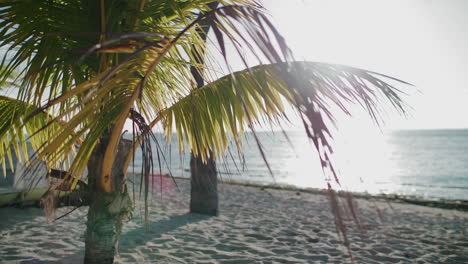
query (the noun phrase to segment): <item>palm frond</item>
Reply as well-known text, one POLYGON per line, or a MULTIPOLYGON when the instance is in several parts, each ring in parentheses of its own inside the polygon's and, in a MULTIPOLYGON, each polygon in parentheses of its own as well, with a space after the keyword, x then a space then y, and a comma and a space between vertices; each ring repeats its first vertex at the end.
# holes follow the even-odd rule
POLYGON ((264 123, 272 123, 288 119, 284 112, 284 103, 292 105, 299 111, 308 135, 312 140, 324 166, 331 166, 330 157, 332 150, 330 139, 329 125, 334 124, 334 114, 329 110, 333 107, 339 109, 345 113, 350 115, 349 108, 351 104, 359 104, 378 122, 380 110, 385 109, 383 100, 404 114, 404 105, 397 88, 387 82, 393 79, 382 80, 384 77, 376 73, 346 66, 312 62, 297 62, 258 66, 226 76, 199 89, 195 89, 188 95, 171 106, 161 111, 151 125, 161 122, 165 130, 166 137, 170 139, 174 131, 178 135, 179 147, 184 148, 183 140, 187 142, 190 149, 196 155, 201 155, 205 160, 213 149, 218 156, 222 155, 228 146, 229 139, 233 139, 241 147, 240 135, 249 127, 250 121, 248 115, 254 121, 260 121, 264 123), (194 130, 203 136, 195 140, 194 130))
MULTIPOLYGON (((5 162, 9 162, 12 169, 17 164, 12 164, 12 155, 16 156, 20 162, 29 162, 28 144, 30 144, 33 150, 39 149, 44 143, 51 139, 50 135, 57 131, 64 123, 54 118, 46 112, 39 112, 35 106, 19 100, 3 96, 0 96, 0 136, 1 140, 0 149, 0 160, 5 171, 5 162), (36 113, 33 118, 27 118, 32 112, 36 113)), ((55 158, 44 159, 48 168, 63 168, 69 166, 71 155, 76 151, 75 146, 72 146, 62 153, 54 153, 55 158), (54 162, 59 160, 62 162, 54 162)), ((35 159, 33 166, 40 160, 35 159)))
MULTIPOLYGON (((266 18, 258 9, 256 5, 241 6, 237 5, 227 5, 198 14, 188 13, 183 19, 181 29, 174 39, 178 39, 177 45, 166 54, 168 54, 160 63, 160 67, 149 77, 148 88, 143 90, 142 97, 138 100, 136 109, 144 115, 147 120, 154 120, 160 111, 177 102, 195 88, 188 66, 195 66, 199 72, 203 71, 205 65, 193 63, 197 61, 196 54, 205 54, 205 42, 201 27, 208 24, 216 33, 216 38, 221 47, 223 58, 228 58, 224 46, 224 40, 240 37, 241 41, 236 41, 236 51, 242 56, 243 52, 241 43, 245 44, 246 49, 255 52, 269 46, 269 50, 264 52, 262 59, 270 63, 284 60, 290 57, 290 53, 283 40, 266 18), (276 43, 280 46, 281 50, 273 48, 276 43), (273 31, 273 37, 268 36, 273 31), (247 37, 242 36, 247 33, 247 37)), ((244 103, 241 98, 240 108, 252 107, 244 103)), ((172 23, 168 28, 175 27, 172 23)), ((249 110, 246 116, 249 120, 249 110)))

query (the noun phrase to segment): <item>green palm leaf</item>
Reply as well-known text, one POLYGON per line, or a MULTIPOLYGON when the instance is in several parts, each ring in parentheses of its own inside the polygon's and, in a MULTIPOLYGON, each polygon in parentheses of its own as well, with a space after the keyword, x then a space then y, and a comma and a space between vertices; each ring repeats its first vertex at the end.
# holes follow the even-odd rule
POLYGON ((258 66, 226 76, 199 89, 194 90, 176 103, 161 111, 151 125, 161 122, 165 130, 166 137, 171 138, 173 131, 177 134, 180 148, 184 147, 181 141, 186 141, 192 152, 196 155, 201 155, 205 160, 213 150, 218 156, 223 154, 228 146, 229 139, 233 139, 240 147, 240 135, 249 127, 252 122, 263 121, 267 123, 274 123, 282 119, 288 119, 284 112, 284 102, 294 106, 300 114, 309 137, 312 139, 323 163, 331 166, 329 156, 332 150, 328 125, 334 124, 334 115, 328 110, 334 107, 349 115, 349 104, 360 104, 377 122, 383 105, 382 99, 400 111, 404 113, 404 108, 398 90, 388 82, 395 81, 395 79, 372 72, 346 66, 312 62, 289 63, 258 66), (378 78, 387 78, 387 82, 378 78), (196 133, 200 135, 198 139, 196 133))
MULTIPOLYGON (((0 149, 0 155, 5 174, 5 162, 9 162, 11 167, 14 168, 16 164, 12 164, 12 153, 21 161, 25 158, 24 162, 29 162, 29 156, 27 146, 29 142, 34 150, 40 149, 43 144, 51 139, 50 135, 57 131, 64 123, 54 118, 45 112, 41 112, 37 113, 38 109, 34 106, 16 99, 0 96, 0 136, 1 140, 0 149), (28 118, 32 113, 36 113, 33 118, 28 118)), ((61 168, 68 167, 70 163, 70 155, 76 151, 75 146, 71 146, 67 151, 63 151, 64 156, 58 153, 42 160, 44 160, 49 168, 61 168)), ((40 159, 34 159, 35 161, 31 166, 37 165, 40 159)))
MULTIPOLYGON (((67 124, 51 135, 51 139, 38 149, 38 158, 45 159, 52 153, 63 153, 69 150, 78 139, 83 139, 80 149, 65 178, 67 181, 70 175, 81 175, 96 145, 108 131, 112 131, 108 138, 108 144, 102 170, 104 177, 110 173, 113 163, 115 150, 125 121, 128 117, 131 109, 138 109, 148 120, 153 118, 156 113, 177 101, 191 90, 189 66, 192 59, 187 60, 187 53, 194 45, 204 49, 204 42, 197 27, 200 21, 209 20, 217 30, 225 35, 240 34, 239 29, 228 26, 228 19, 247 20, 258 14, 255 8, 232 5, 209 11, 201 15, 192 12, 194 5, 185 5, 177 12, 182 12, 185 16, 176 16, 170 21, 167 17, 161 18, 161 24, 152 32, 141 34, 119 34, 114 38, 92 47, 84 53, 83 59, 105 50, 107 56, 120 54, 118 63, 85 81, 60 93, 57 97, 49 99, 39 110, 53 113, 59 120, 67 120, 67 124), (123 47, 135 49, 133 53, 121 55, 123 47), (163 27, 166 35, 162 37, 158 30, 163 27)), ((22 90, 22 95, 30 95, 42 87, 31 87, 22 90)), ((259 24, 258 29, 250 28, 251 33, 265 35, 259 24)), ((36 103, 44 94, 32 94, 36 103)), ((54 86, 50 83, 50 91, 53 95, 54 86)), ((77 178, 71 184, 72 188, 77 184, 77 178)), ((145 19, 140 22, 144 25, 149 22, 145 19)), ((273 52, 273 57, 278 58, 279 54, 273 52)))

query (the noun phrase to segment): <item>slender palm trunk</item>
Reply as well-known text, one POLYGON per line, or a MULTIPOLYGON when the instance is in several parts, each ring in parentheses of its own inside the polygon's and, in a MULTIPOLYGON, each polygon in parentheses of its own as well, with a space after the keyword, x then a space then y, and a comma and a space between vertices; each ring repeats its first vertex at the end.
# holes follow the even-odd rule
POLYGON ((131 141, 121 140, 119 146, 112 174, 113 185, 115 190, 112 194, 107 194, 98 189, 97 179, 100 173, 106 145, 104 139, 94 151, 88 165, 88 172, 90 203, 88 214, 87 228, 85 238, 85 259, 84 263, 89 264, 100 263, 113 263, 116 251, 116 247, 121 226, 121 219, 130 207, 130 201, 124 181, 124 175, 123 166, 125 159, 131 148, 131 141))
POLYGON ((195 157, 192 153, 190 162, 191 172, 191 188, 190 211, 193 213, 197 213, 216 216, 218 215, 218 202, 217 179, 216 165, 214 160, 210 158, 206 164, 202 162, 201 157, 195 157))
POLYGON ((109 263, 113 263, 114 259, 115 250, 116 228, 117 216, 107 213, 107 208, 106 203, 113 198, 102 194, 93 195, 92 202, 89 208, 85 244, 85 264, 103 263, 101 264, 109 263))

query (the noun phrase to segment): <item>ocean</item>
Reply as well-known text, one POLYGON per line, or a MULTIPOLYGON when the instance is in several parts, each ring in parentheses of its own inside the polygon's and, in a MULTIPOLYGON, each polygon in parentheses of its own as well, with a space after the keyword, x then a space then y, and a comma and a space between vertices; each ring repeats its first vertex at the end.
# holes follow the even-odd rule
MULTIPOLYGON (((338 173, 340 185, 324 176, 312 144, 302 132, 287 132, 288 138, 281 132, 257 132, 266 159, 271 169, 270 173, 252 135, 247 133, 245 137, 243 153, 239 154, 236 148, 231 148, 225 156, 216 161, 220 179, 229 181, 285 185, 301 187, 325 188, 328 180, 337 188, 350 191, 365 192, 372 194, 391 194, 416 196, 431 199, 443 199, 468 200, 468 130, 403 130, 383 133, 365 133, 359 132, 338 134, 334 140, 334 163, 338 173)), ((189 165, 190 157, 189 153, 180 154, 176 143, 165 145, 161 134, 156 134, 161 147, 160 159, 161 169, 158 160, 154 159, 154 174, 160 173, 183 177, 190 177, 189 165)), ((141 153, 137 153, 133 166, 129 168, 130 172, 140 173, 141 167, 141 153)))

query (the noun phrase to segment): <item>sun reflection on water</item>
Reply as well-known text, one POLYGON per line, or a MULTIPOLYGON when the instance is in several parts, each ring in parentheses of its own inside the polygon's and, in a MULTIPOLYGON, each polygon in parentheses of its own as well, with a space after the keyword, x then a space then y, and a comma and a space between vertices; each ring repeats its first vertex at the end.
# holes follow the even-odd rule
POLYGON ((326 180, 330 181, 334 187, 345 190, 374 193, 391 193, 395 191, 395 186, 398 185, 398 179, 395 179, 395 173, 398 168, 392 158, 392 153, 397 151, 394 145, 389 144, 387 136, 378 131, 354 131, 350 130, 339 134, 333 141, 334 150, 333 159, 335 168, 337 171, 340 185, 336 184, 333 178, 327 179, 323 173, 315 151, 312 144, 307 140, 305 136, 300 136, 296 134, 292 137, 294 150, 283 150, 288 153, 281 161, 284 171, 288 172, 287 179, 288 183, 293 185, 320 188, 326 187, 326 180))
MULTIPOLYGON (((397 131, 384 133, 369 126, 355 126, 351 129, 341 129, 337 132, 333 144, 335 152, 333 156, 334 163, 341 185, 337 185, 333 179, 328 179, 336 189, 364 192, 375 194, 381 193, 424 196, 451 199, 467 199, 468 173, 468 130, 397 131)), ((274 177, 269 172, 252 134, 248 134, 243 154, 238 155, 235 150, 223 160, 216 160, 220 179, 241 182, 252 182, 260 184, 270 184, 293 185, 299 187, 327 188, 327 183, 313 145, 307 138, 304 131, 288 132, 292 147, 281 132, 257 132, 265 155, 274 177), (241 162, 238 156, 242 156, 245 163, 241 162)), ((172 174, 177 176, 190 177, 189 163, 190 157, 187 153, 182 158, 178 156, 177 146, 173 146, 172 155, 168 155, 172 174)), ((136 161, 136 173, 141 169, 141 153, 137 152, 136 161)), ((161 172, 168 173, 164 167, 161 172)))

